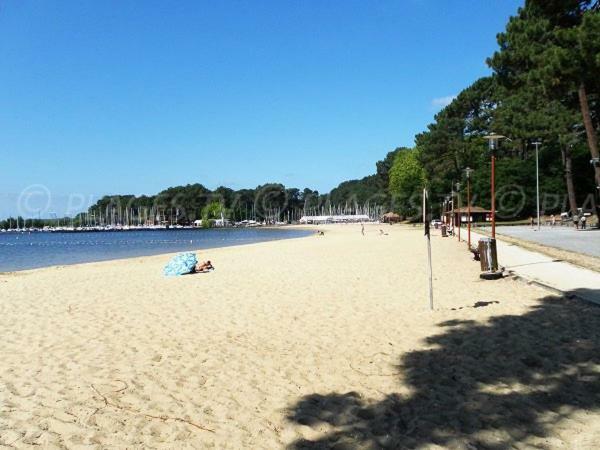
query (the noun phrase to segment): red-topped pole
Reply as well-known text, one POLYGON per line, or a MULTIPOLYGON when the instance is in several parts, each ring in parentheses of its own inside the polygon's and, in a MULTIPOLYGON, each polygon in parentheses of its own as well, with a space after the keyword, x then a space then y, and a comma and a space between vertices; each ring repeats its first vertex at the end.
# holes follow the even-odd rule
POLYGON ((491 155, 491 211, 492 233, 492 239, 495 239, 495 156, 496 152, 497 144, 499 140, 505 138, 505 136, 493 134, 483 137, 489 141, 489 147, 491 155))
POLYGON ((483 246, 484 254, 485 258, 481 258, 482 264, 482 273, 480 274, 480 278, 489 280, 502 278, 502 271, 498 269, 498 264, 495 234, 495 215, 496 211, 495 204, 495 161, 497 144, 498 140, 505 137, 499 135, 491 134, 491 135, 484 137, 489 140, 489 147, 491 155, 491 211, 492 233, 491 239, 484 240, 480 241, 480 247, 483 246))
POLYGON ((461 239, 461 224, 462 220, 460 192, 461 185, 460 181, 456 183, 458 208, 457 207, 458 215, 458 240, 460 243, 461 239))
POLYGON ((491 216, 492 238, 495 239, 495 155, 492 151, 491 160, 491 216))
POLYGON ((465 170, 466 175, 467 179, 467 207, 468 211, 467 226, 468 239, 467 239, 469 250, 471 247, 471 211, 470 188, 470 175, 473 170, 468 167, 465 170))

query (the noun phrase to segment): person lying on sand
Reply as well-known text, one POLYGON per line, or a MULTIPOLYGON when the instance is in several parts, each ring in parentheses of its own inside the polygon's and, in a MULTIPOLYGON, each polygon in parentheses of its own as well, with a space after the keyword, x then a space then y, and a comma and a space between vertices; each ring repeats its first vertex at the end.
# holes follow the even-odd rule
POLYGON ((204 273, 214 269, 214 268, 211 263, 211 261, 204 261, 206 262, 198 263, 195 267, 195 272, 198 273, 204 273))

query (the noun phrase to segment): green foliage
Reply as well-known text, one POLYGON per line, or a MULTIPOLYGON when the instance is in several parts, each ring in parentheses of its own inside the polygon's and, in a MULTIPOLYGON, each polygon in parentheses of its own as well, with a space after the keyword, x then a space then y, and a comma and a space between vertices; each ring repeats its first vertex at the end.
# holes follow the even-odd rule
POLYGON ((481 137, 490 131, 494 113, 498 103, 497 86, 494 79, 489 76, 478 80, 459 94, 452 103, 435 116, 435 122, 429 125, 427 131, 416 136, 416 147, 419 151, 418 155, 426 176, 433 198, 437 197, 442 198, 450 192, 454 182, 461 180, 464 168, 469 167, 475 169, 485 163, 485 155, 486 143, 481 137))
POLYGON ((379 183, 380 187, 386 190, 389 185, 389 173, 394 163, 397 154, 404 150, 409 150, 405 147, 399 147, 394 150, 387 153, 386 157, 382 160, 376 163, 376 176, 379 183))
POLYGON ((213 224, 215 219, 220 219, 222 212, 224 215, 223 205, 220 201, 214 200, 202 208, 202 226, 206 228, 211 227, 213 224))
POLYGON ((388 199, 377 175, 371 175, 358 180, 352 180, 343 182, 331 191, 329 198, 330 203, 334 205, 343 205, 347 204, 351 206, 357 204, 362 205, 368 202, 372 204, 384 204, 388 199))
POLYGON ((403 217, 413 217, 419 213, 420 200, 422 195, 422 191, 425 184, 425 172, 419 158, 418 150, 404 149, 396 154, 393 164, 389 172, 389 191, 393 201, 394 209, 398 211, 403 217))
MULTIPOLYGON (((600 19, 597 1, 581 0, 527 0, 516 16, 510 19, 505 31, 498 35, 499 50, 488 60, 488 64, 493 68, 502 91, 502 101, 496 114, 496 130, 524 141, 533 138, 543 138, 545 153, 552 155, 543 168, 544 174, 550 174, 554 177, 568 176, 568 171, 561 174, 560 163, 586 140, 592 156, 597 155, 596 135, 599 124, 600 104, 600 80, 597 74, 600 69, 600 19)), ((594 188, 584 176, 594 179, 594 172, 589 167, 583 168, 573 178, 576 193, 571 191, 572 198, 595 196, 594 188)))
POLYGON ((508 136, 510 140, 503 141, 497 154, 496 177, 498 217, 515 218, 531 215, 535 207, 535 153, 532 143, 541 139, 540 168, 540 187, 542 198, 553 196, 559 200, 546 203, 548 213, 567 210, 564 199, 566 194, 565 171, 566 158, 571 158, 573 166, 574 197, 579 204, 594 194, 593 171, 583 151, 586 140, 580 107, 580 86, 586 86, 595 128, 599 126, 600 108, 600 79, 597 75, 600 61, 600 19, 597 2, 578 0, 527 0, 516 16, 510 19, 504 32, 498 35, 499 50, 487 61, 494 71, 494 76, 479 79, 460 93, 453 102, 435 116, 435 122, 416 138, 416 145, 434 198, 442 199, 449 194, 454 183, 464 179, 464 170, 467 166, 475 170, 472 176, 473 203, 485 207, 490 207, 490 154, 482 137, 492 132, 508 136))

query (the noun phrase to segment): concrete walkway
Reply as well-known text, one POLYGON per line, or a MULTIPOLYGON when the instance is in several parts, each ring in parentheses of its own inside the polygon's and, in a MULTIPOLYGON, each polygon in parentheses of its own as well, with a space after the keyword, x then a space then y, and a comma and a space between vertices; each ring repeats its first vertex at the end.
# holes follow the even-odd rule
MULTIPOLYGON (((501 237, 497 235, 497 248, 499 263, 508 272, 570 296, 576 296, 600 305, 600 273, 590 270, 575 266, 569 263, 556 260, 542 254, 525 249, 516 245, 502 241, 501 237)), ((475 245, 479 239, 486 236, 471 231, 472 244, 475 245)))
MULTIPOLYGON (((540 230, 526 226, 497 226, 496 229, 497 234, 507 235, 515 238, 557 248, 581 254, 584 254, 600 258, 600 230, 588 228, 585 230, 577 230, 573 227, 561 226, 549 227, 551 226, 542 226, 540 230)), ((486 226, 485 231, 491 232, 490 228, 486 226)))

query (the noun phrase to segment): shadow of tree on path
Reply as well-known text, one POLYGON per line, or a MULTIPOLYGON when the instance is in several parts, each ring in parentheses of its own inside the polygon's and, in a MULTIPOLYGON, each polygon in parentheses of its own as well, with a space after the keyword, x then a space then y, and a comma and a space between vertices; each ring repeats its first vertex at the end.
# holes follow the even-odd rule
POLYGON ((439 324, 445 332, 425 339, 436 347, 432 350, 420 350, 407 353, 400 358, 399 371, 412 392, 409 397, 390 392, 383 400, 372 402, 353 392, 347 393, 312 394, 304 397, 290 409, 288 417, 290 421, 317 428, 326 423, 332 431, 317 441, 297 440, 289 448, 412 448, 435 444, 444 448, 499 449, 518 447, 527 440, 528 444, 553 447, 553 434, 561 428, 561 422, 578 410, 597 410, 600 406, 600 308, 583 302, 552 297, 547 297, 525 314, 492 317, 485 324, 468 321, 452 320, 439 324))

